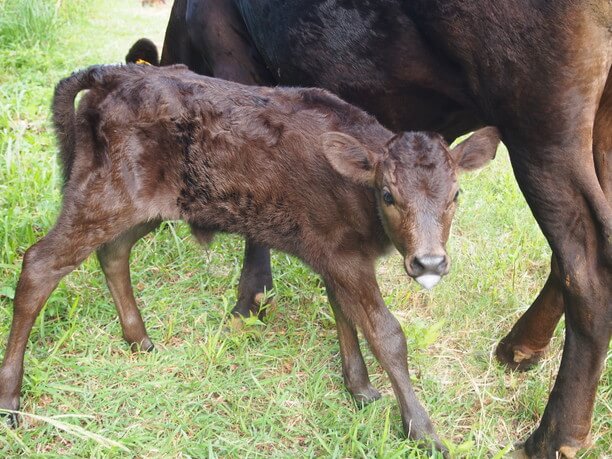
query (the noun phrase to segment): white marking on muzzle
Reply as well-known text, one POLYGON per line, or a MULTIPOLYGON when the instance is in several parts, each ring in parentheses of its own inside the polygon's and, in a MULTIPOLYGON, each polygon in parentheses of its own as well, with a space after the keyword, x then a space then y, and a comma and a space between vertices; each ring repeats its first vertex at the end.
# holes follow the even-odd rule
POLYGON ((441 276, 432 274, 426 274, 420 276, 415 279, 421 286, 428 290, 429 290, 435 286, 441 280, 441 276))

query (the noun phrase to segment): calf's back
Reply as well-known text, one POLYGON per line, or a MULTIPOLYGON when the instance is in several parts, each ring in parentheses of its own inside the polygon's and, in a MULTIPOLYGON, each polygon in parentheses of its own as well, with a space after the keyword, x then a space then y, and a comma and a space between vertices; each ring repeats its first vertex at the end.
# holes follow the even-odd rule
POLYGON ((111 189, 124 191, 119 198, 129 201, 135 210, 148 218, 184 219, 202 232, 228 231, 242 234, 260 243, 293 253, 315 266, 327 254, 339 251, 359 251, 376 257, 388 242, 376 212, 373 191, 348 180, 333 170, 323 153, 321 137, 325 132, 340 131, 349 134, 374 151, 380 150, 392 134, 364 112, 319 89, 257 88, 195 75, 181 67, 162 69, 145 66, 117 67, 90 90, 79 107, 76 125, 81 126, 73 170, 80 171, 79 183, 91 174, 107 174, 111 189))

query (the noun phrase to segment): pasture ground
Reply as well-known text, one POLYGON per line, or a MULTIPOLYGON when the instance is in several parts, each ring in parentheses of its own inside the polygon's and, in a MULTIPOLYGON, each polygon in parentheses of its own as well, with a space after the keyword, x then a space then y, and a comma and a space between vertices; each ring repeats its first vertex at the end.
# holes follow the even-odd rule
MULTIPOLYGON (((266 324, 247 320, 241 330, 227 331, 225 319, 234 302, 242 255, 242 240, 236 236, 220 235, 204 250, 193 241, 186 225, 169 223, 137 244, 132 259, 133 280, 141 309, 157 351, 132 355, 122 339, 116 313, 94 256, 63 281, 48 302, 34 328, 26 356, 26 371, 22 396, 23 426, 13 431, 0 424, 0 457, 253 457, 356 457, 363 458, 426 457, 402 436, 399 412, 388 380, 368 349, 364 351, 374 384, 383 392, 382 400, 358 410, 342 385, 339 352, 333 319, 321 282, 300 261, 280 253, 273 253, 276 305, 270 309, 266 324)), ((563 340, 563 322, 558 328, 549 353, 539 367, 527 373, 507 373, 493 358, 494 347, 538 293, 548 272, 549 250, 514 181, 506 151, 501 147, 497 159, 482 172, 462 177, 463 194, 448 249, 453 261, 452 273, 429 294, 405 276, 397 253, 380 262, 378 273, 386 301, 406 331, 413 381, 418 394, 455 457, 501 457, 515 442, 526 438, 541 416, 558 367, 563 340)), ((147 35, 161 45, 170 7, 143 8, 137 0, 76 1, 36 0, 0 0, 0 291, 0 356, 3 352, 11 319, 12 299, 24 251, 51 228, 60 204, 60 177, 49 119, 49 105, 54 83, 77 68, 98 63, 120 62, 134 40, 147 35)), ((592 429, 593 447, 581 455, 586 458, 608 457, 612 440, 612 370, 608 364, 600 384, 592 429)))

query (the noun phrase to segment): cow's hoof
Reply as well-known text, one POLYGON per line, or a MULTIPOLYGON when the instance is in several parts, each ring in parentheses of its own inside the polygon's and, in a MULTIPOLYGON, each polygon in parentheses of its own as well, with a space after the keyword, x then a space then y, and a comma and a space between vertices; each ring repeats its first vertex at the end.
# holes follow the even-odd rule
POLYGON ((238 300, 231 312, 231 315, 235 317, 244 317, 257 316, 259 320, 263 321, 270 306, 274 306, 274 299, 262 292, 258 292, 249 299, 242 298, 238 300))
MULTIPOLYGON (((560 459, 571 459, 575 458, 579 448, 565 446, 560 448, 555 453, 554 457, 560 459)), ((532 459, 541 456, 530 456, 523 447, 522 448, 512 451, 505 456, 505 459, 532 459)))
POLYGON ((17 413, 8 413, 7 418, 7 424, 10 428, 15 429, 19 427, 20 421, 19 417, 17 413))
MULTIPOLYGON (((20 408, 20 400, 19 395, 10 395, 6 393, 0 395, 0 422, 3 422, 11 428, 17 428, 19 425, 19 417, 17 413, 20 408)), ((14 381, 9 378, 3 377, 0 371, 0 392, 2 389, 7 390, 7 386, 14 386, 14 381)))
POLYGON ((235 315, 231 314, 228 318, 223 330, 226 333, 230 334, 234 332, 240 332, 244 327, 244 317, 240 315, 235 315))
POLYGON ((525 451, 524 447, 520 447, 516 449, 507 453, 504 457, 506 459, 529 459, 529 457, 525 451))
POLYGON ((381 393, 370 384, 362 389, 350 391, 353 398, 358 407, 362 408, 375 401, 381 398, 381 393))
POLYGON ((540 425, 527 440, 524 447, 526 457, 531 459, 539 458, 574 459, 580 450, 588 447, 592 445, 590 434, 581 439, 571 438, 571 434, 560 440, 558 432, 551 432, 549 428, 544 427, 540 425))
POLYGON ((133 353, 146 352, 151 352, 156 348, 152 342, 149 337, 145 337, 145 338, 139 341, 130 343, 130 348, 133 353))
POLYGON ((507 337, 500 341, 496 349, 496 357, 498 361, 509 369, 515 371, 526 371, 537 365, 547 349, 533 350, 523 345, 515 345, 509 342, 507 337))

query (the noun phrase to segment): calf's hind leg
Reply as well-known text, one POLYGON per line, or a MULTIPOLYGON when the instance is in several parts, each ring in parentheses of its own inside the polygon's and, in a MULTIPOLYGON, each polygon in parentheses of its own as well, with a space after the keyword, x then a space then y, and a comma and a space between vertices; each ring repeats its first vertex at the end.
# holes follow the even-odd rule
POLYGON ((373 387, 370 381, 367 369, 360 349, 357 332, 354 326, 343 313, 341 308, 334 296, 333 292, 328 290, 327 294, 333 310, 335 318, 339 342, 343 377, 345 385, 357 403, 363 405, 373 402, 381 397, 380 393, 373 387))
POLYGON ((135 300, 130 277, 129 258, 132 247, 141 238, 158 227, 160 221, 151 221, 136 226, 123 233, 117 238, 99 247, 97 251, 97 255, 116 308, 118 312, 124 338, 134 351, 141 350, 151 351, 155 347, 147 334, 145 326, 135 300))
MULTIPOLYGON (((35 320, 47 299, 62 278, 74 269, 93 251, 102 244, 117 237, 123 231, 137 223, 124 221, 120 216, 107 214, 94 221, 91 216, 97 214, 90 209, 68 212, 64 209, 54 228, 40 241, 28 249, 24 257, 22 270, 15 293, 13 318, 3 362, 0 368, 0 409, 19 410, 19 398, 23 377, 23 364, 26 345, 35 320)), ((16 424, 17 420, 16 416, 11 416, 12 423, 16 424)))

